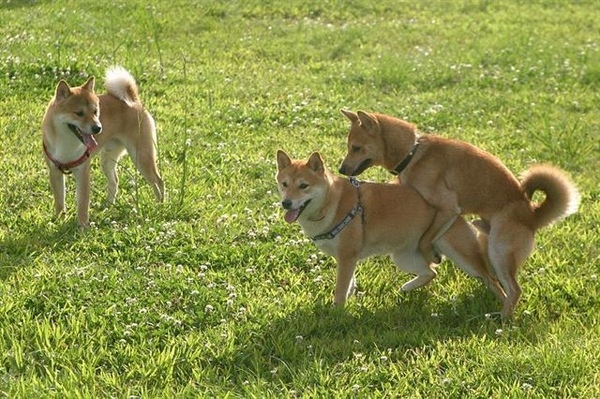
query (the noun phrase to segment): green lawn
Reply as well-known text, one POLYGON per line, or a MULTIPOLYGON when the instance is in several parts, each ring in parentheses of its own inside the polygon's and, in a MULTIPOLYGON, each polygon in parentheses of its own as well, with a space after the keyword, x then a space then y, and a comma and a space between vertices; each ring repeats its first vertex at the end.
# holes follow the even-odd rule
MULTIPOLYGON (((0 285, 0 396, 12 397, 412 397, 417 398, 600 397, 600 282, 600 184, 600 3, 591 1, 366 1, 249 0, 245 1, 0 1, 0 285), (438 279, 417 292, 401 293, 398 288, 409 276, 396 272, 386 257, 363 262, 358 271, 359 294, 343 310, 332 308, 335 261, 321 254, 296 225, 285 224, 274 180, 276 150, 280 148, 300 159, 319 149, 334 171, 345 153, 346 121, 339 108, 382 112, 410 120, 424 131, 467 140, 497 155, 516 175, 535 162, 553 163, 569 172, 582 192, 580 212, 537 235, 537 248, 520 274, 524 294, 511 323, 485 315, 501 309, 493 294, 446 261, 440 266, 438 279), (160 167, 167 186, 168 201, 156 206, 151 191, 126 157, 121 163, 121 193, 115 206, 105 206, 106 182, 95 160, 90 229, 82 232, 75 223, 74 182, 69 178, 68 217, 55 220, 46 168, 41 154, 41 116, 60 78, 76 86, 95 74, 100 89, 105 69, 115 63, 128 68, 139 82, 142 99, 158 123, 160 167)), ((362 177, 383 182, 391 176, 374 168, 362 177)))

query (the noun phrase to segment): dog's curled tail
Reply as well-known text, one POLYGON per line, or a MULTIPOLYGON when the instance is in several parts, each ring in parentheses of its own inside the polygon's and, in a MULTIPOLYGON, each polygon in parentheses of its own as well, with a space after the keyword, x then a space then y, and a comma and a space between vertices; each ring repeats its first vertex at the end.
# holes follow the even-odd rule
POLYGON ((138 89, 136 82, 132 75, 127 70, 120 66, 113 66, 107 70, 105 78, 105 88, 110 94, 118 98, 124 102, 130 107, 139 102, 138 89))
POLYGON ((560 169, 556 167, 548 165, 534 165, 522 174, 521 179, 521 184, 524 191, 528 198, 532 199, 534 192, 539 190, 545 193, 545 198, 542 203, 538 205, 534 205, 534 212, 535 228, 538 229, 550 225, 558 220, 576 212, 579 206, 580 200, 580 195, 576 187, 569 177, 560 169))

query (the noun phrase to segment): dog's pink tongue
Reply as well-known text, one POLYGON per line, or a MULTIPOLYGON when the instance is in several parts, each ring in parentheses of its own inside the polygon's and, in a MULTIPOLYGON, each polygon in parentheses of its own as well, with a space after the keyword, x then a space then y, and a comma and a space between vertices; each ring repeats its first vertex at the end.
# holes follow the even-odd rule
POLYGON ((291 210, 286 212, 284 217, 286 222, 288 223, 292 223, 295 222, 299 215, 299 210, 291 210))
POLYGON ((97 144, 97 142, 93 136, 93 135, 88 134, 84 134, 82 135, 84 142, 84 143, 90 151, 94 150, 96 148, 97 144))

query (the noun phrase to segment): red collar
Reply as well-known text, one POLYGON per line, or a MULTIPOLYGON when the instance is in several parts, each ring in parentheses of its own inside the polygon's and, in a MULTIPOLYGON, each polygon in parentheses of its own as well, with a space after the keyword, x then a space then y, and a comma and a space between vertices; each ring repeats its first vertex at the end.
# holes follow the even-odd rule
POLYGON ((82 156, 75 160, 67 163, 63 163, 53 158, 50 154, 44 142, 43 143, 43 149, 46 156, 63 174, 70 174, 72 169, 82 164, 88 160, 91 155, 91 153, 97 145, 95 139, 91 145, 86 145, 86 150, 82 156))

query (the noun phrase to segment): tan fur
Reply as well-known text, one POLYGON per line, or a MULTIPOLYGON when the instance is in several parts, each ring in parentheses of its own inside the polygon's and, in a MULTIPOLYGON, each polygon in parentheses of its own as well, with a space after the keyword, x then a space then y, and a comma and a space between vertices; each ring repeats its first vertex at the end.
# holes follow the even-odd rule
MULTIPOLYGON (((319 153, 313 153, 307 161, 293 160, 281 149, 277 154, 278 173, 276 177, 283 207, 288 211, 285 218, 289 222, 298 221, 305 233, 311 237, 330 231, 360 202, 364 210, 362 215, 358 214, 338 235, 331 239, 316 240, 315 244, 324 252, 334 257, 337 262, 337 279, 334 300, 335 304, 343 304, 355 288, 354 273, 357 261, 373 255, 390 254, 397 267, 417 276, 402 286, 402 290, 408 291, 425 285, 436 276, 433 263, 427 261, 419 249, 419 242, 434 220, 435 209, 425 202, 416 190, 406 185, 361 182, 358 189, 347 179, 335 176, 327 170, 319 153)), ((472 276, 480 278, 503 302, 505 294, 488 269, 475 230, 460 216, 436 244, 437 249, 458 264, 460 268, 472 276)))
POLYGON ((521 184, 513 175, 496 157, 465 142, 432 135, 420 135, 414 125, 390 116, 374 113, 342 111, 351 122, 347 143, 348 152, 340 167, 340 173, 348 175, 358 175, 368 167, 378 165, 391 171, 402 162, 418 140, 419 144, 412 159, 400 175, 402 181, 414 187, 437 211, 434 223, 421 242, 421 249, 428 253, 428 259, 434 255, 428 250, 438 233, 455 217, 462 214, 477 214, 484 220, 479 225, 489 231, 488 252, 491 264, 507 295, 502 311, 504 318, 512 315, 522 292, 515 276, 534 248, 534 234, 536 230, 576 211, 579 203, 579 195, 573 183, 560 169, 547 165, 537 165, 526 171, 521 184), (544 191, 546 198, 541 204, 533 204, 530 199, 536 190, 544 191))
MULTIPOLYGON (((65 184, 64 175, 50 158, 64 164, 77 160, 85 153, 86 147, 69 128, 69 124, 76 125, 82 135, 93 135, 98 145, 92 152, 92 156, 102 150, 101 163, 102 169, 108 180, 108 202, 114 203, 118 188, 117 163, 125 150, 129 153, 135 165, 152 187, 158 201, 164 200, 164 184, 157 169, 156 140, 155 123, 149 112, 145 110, 137 95, 137 86, 132 76, 123 68, 115 67, 107 71, 106 84, 108 93, 98 96, 94 92, 94 77, 90 77, 84 85, 77 87, 70 87, 64 80, 58 83, 55 95, 47 107, 42 124, 43 142, 49 154, 43 153, 48 166, 57 216, 65 211, 65 184)), ((90 167, 91 157, 87 161, 71 169, 77 185, 77 216, 79 224, 84 227, 89 224, 90 167)))

